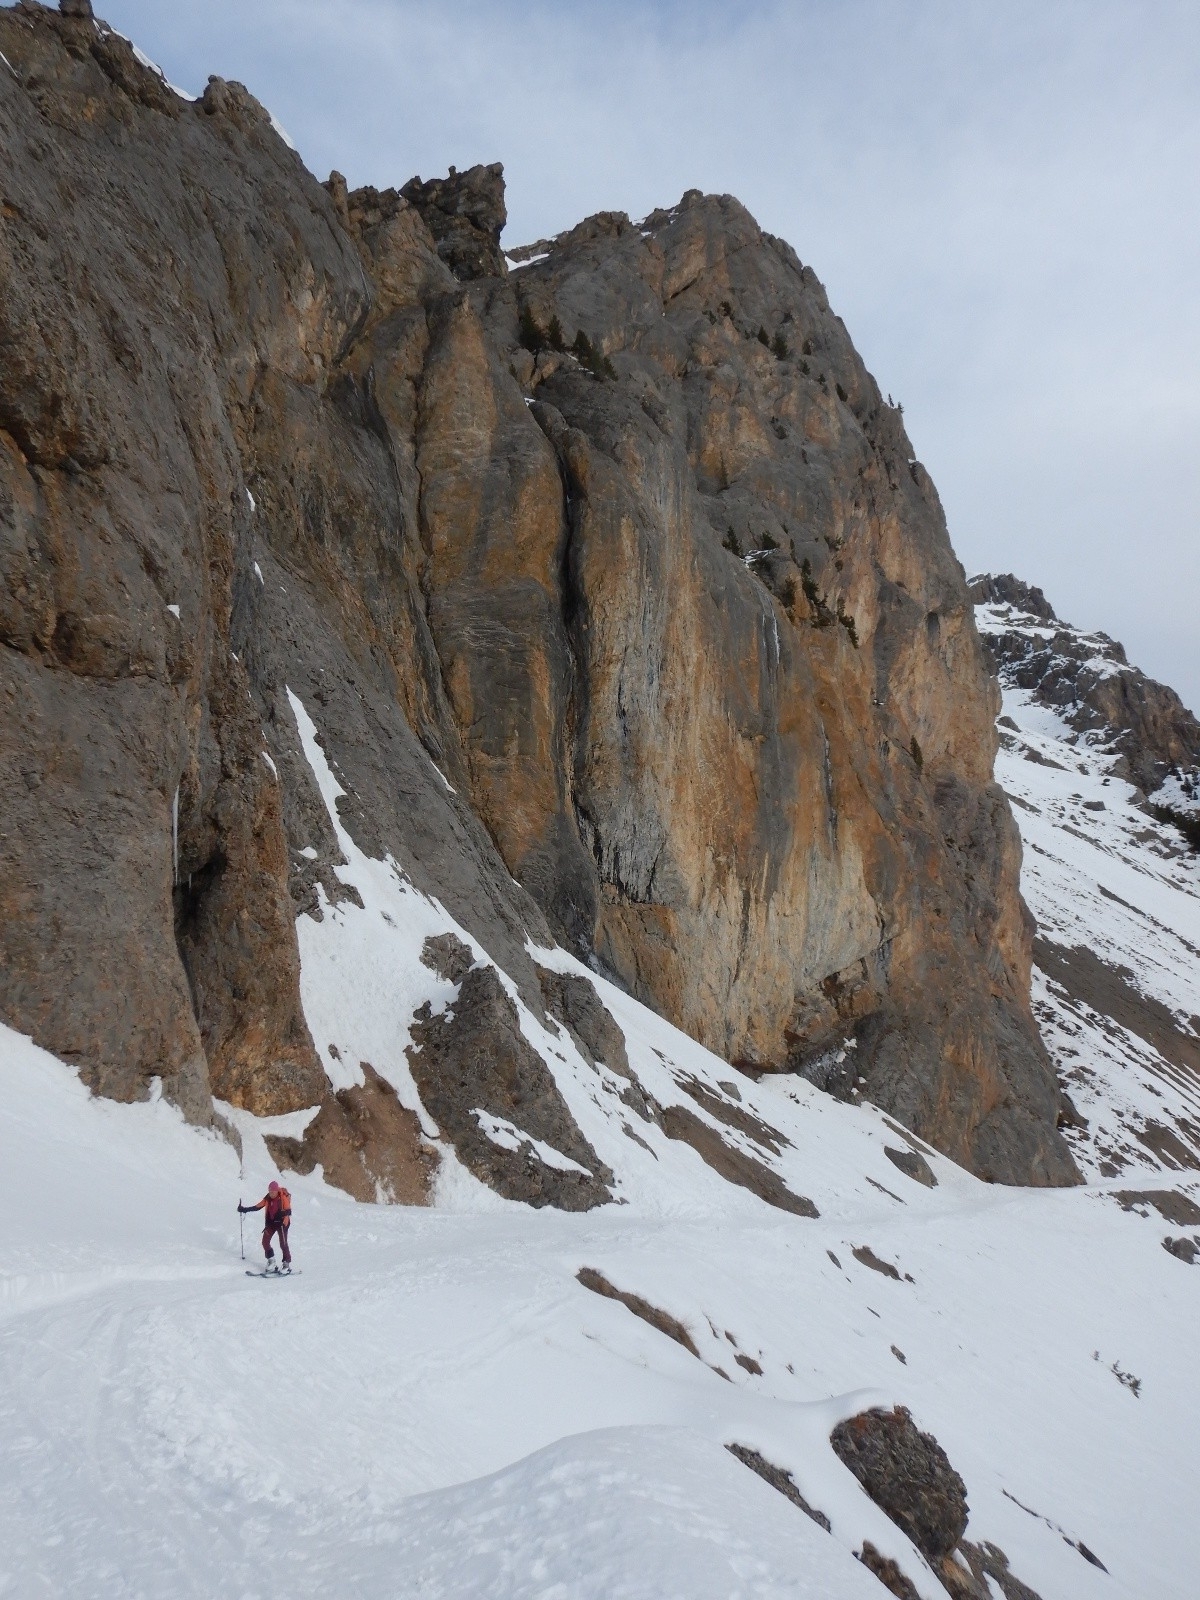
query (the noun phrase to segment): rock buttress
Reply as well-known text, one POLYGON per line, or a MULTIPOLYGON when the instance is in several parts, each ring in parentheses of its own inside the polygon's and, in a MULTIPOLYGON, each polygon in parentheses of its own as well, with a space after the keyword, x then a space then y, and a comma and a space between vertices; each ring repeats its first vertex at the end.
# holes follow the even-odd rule
POLYGON ((201 1117, 209 1088, 259 1110, 284 1110, 328 1093, 299 1006, 293 911, 317 913, 317 880, 336 894, 336 845, 298 744, 285 688, 304 700, 347 792, 339 809, 357 841, 436 894, 540 1010, 527 944, 558 936, 722 1055, 753 1070, 791 1068, 885 1104, 932 1142, 991 1178, 1070 1182, 1073 1168, 1054 1127, 1058 1092, 1027 1007, 1030 930, 1018 893, 1019 840, 992 776, 994 694, 934 489, 810 270, 728 198, 691 195, 636 227, 618 214, 590 219, 515 273, 496 254, 504 200, 494 168, 390 192, 316 185, 246 89, 214 79, 200 103, 184 104, 89 19, 23 9, 0 13, 0 121, 8 162, 0 243, 0 525, 3 541, 4 1014, 112 1093, 139 1094, 158 1075, 201 1117))

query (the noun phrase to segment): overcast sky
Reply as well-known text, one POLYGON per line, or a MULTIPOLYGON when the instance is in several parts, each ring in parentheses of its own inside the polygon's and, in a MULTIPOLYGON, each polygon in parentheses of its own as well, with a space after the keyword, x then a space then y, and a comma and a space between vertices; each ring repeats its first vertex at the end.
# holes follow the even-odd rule
POLYGON ((903 402, 910 437, 941 491, 955 545, 967 569, 1012 570, 1043 587, 1062 616, 1123 638, 1133 659, 1200 710, 1200 11, 1198 0, 740 0, 557 0, 471 0, 97 0, 97 10, 156 59, 175 83, 197 93, 212 73, 243 80, 278 116, 314 172, 384 186, 500 158, 507 172, 510 245, 553 233, 602 208, 642 215, 692 187, 733 193, 814 267, 882 388, 903 402))

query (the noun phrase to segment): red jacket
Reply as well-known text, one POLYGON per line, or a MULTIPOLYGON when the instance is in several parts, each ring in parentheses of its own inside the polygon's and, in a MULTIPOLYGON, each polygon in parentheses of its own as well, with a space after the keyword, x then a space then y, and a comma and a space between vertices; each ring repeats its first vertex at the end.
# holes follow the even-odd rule
POLYGON ((290 1223, 291 1212, 290 1193, 281 1187, 276 1195, 272 1196, 269 1192, 255 1205, 245 1208, 248 1212, 265 1208, 265 1220, 268 1224, 279 1223, 286 1226, 290 1223))

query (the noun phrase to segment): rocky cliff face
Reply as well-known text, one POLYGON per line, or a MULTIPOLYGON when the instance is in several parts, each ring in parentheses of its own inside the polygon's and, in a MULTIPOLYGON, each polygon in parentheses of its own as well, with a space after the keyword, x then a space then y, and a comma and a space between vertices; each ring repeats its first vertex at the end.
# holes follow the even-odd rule
POLYGON ((1200 1016, 1197 1012, 1197 963, 1200 951, 1200 726, 1173 692, 1130 665, 1119 643, 1060 620, 1041 592, 1009 576, 972 579, 980 633, 999 666, 1004 699, 997 773, 1015 804, 1027 850, 1024 884, 1038 921, 1033 978, 1035 1015, 1072 1102, 1064 1122, 1073 1153, 1084 1172, 1107 1179, 1130 1170, 1173 1171, 1200 1169, 1200 1016))
POLYGON ((8 162, 0 181, 0 756, 5 818, 0 835, 0 1012, 112 1095, 140 1096, 153 1076, 197 1119, 217 1096, 265 1113, 322 1103, 325 1141, 351 1112, 331 1093, 301 1007, 295 922, 344 897, 338 842, 302 751, 289 689, 314 717, 352 839, 440 900, 540 1014, 544 1000, 528 945, 561 941, 746 1071, 799 1070, 838 1094, 868 1096, 974 1170, 1003 1181, 1071 1182, 1075 1169, 1056 1129, 1060 1093, 1029 1009, 1031 923, 1019 896, 1020 839, 992 774, 996 696, 934 488, 811 270, 729 198, 695 194, 639 223, 607 213, 508 262, 498 244, 506 212, 498 166, 382 192, 314 181, 246 89, 213 78, 200 102, 183 102, 102 23, 25 4, 0 14, 0 127, 8 162))

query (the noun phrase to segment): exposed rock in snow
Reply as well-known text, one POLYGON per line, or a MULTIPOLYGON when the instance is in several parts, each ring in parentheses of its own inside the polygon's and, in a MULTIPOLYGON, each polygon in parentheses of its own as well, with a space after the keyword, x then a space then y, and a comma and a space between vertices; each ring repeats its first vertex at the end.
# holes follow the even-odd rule
POLYGON ((541 1054, 524 1038, 517 1009, 490 965, 467 971, 448 1009, 433 1017, 428 1002, 417 1011, 409 1054, 413 1077, 424 1104, 466 1167, 501 1195, 536 1205, 553 1204, 568 1210, 586 1209, 612 1198, 606 1185, 613 1176, 581 1132, 541 1054), (488 1117, 516 1133, 499 1141, 489 1129, 488 1117))
POLYGON ((885 1153, 895 1166, 907 1176, 927 1187, 935 1187, 937 1181, 928 1163, 919 1151, 910 1149, 901 1151, 886 1146, 885 1153))
POLYGON ((1111 770, 1151 795, 1161 792, 1164 805, 1185 784, 1193 793, 1200 778, 1200 724, 1172 689, 1149 679, 1128 663, 1123 646, 1101 633, 1091 634, 1059 620, 1040 589, 1031 589, 1010 575, 1000 578, 984 575, 970 582, 980 629, 1006 685, 1030 692, 1038 703, 1054 710, 1077 732, 1098 735, 1118 757, 1111 770))
POLYGON ((1011 574, 980 574, 969 581, 970 592, 977 607, 981 605, 1005 607, 1026 617, 1049 623, 1057 623, 1058 619, 1052 606, 1041 589, 1025 583, 1011 574))
POLYGON ((451 931, 439 935, 427 937, 421 948, 420 961, 447 982, 457 987, 475 963, 475 956, 471 948, 451 931))
POLYGON ((632 1078, 622 1034, 608 1011, 600 1001, 594 985, 590 981, 570 972, 559 972, 540 967, 539 978, 547 1010, 566 1027, 580 1052, 593 1067, 602 1062, 610 1070, 626 1078, 632 1078))
MULTIPOLYGON (((893 1264, 880 1258, 870 1246, 855 1246, 851 1253, 860 1263, 881 1274, 898 1282, 902 1280, 902 1274, 893 1264)), ((911 1277, 903 1275, 911 1282, 911 1277)))
POLYGON ((823 1513, 811 1507, 797 1489, 791 1474, 773 1465, 759 1452, 738 1444, 726 1446, 738 1459, 789 1499, 800 1509, 827 1532, 831 1531, 829 1520, 823 1513))
MULTIPOLYGON (((1004 599, 978 604, 978 626, 998 663, 1004 692, 997 774, 1013 802, 1025 846, 1021 884, 1039 928, 1034 946, 1034 1009, 1068 1096, 1062 1127, 1083 1170, 1105 1177, 1133 1170, 1188 1170, 1200 1167, 1200 859, 1170 820, 1147 803, 1145 789, 1156 790, 1175 763, 1174 783, 1194 788, 1200 769, 1200 727, 1171 691, 1144 678, 1111 640, 1084 633, 1026 606, 1024 586, 1006 578, 1004 599), (1117 669, 1112 677, 1098 676, 1089 663, 1101 656, 1117 669)), ((997 579, 976 579, 975 592, 995 595, 997 579)))
POLYGON ((265 1133, 263 1138, 272 1157, 282 1168, 307 1175, 319 1167, 324 1178, 360 1201, 420 1206, 428 1201, 439 1163, 437 1147, 424 1135, 418 1115, 400 1103, 394 1088, 367 1062, 358 1063, 364 1082, 337 1090, 326 1098, 301 1138, 265 1133))
POLYGON ((937 1563, 958 1545, 966 1530, 968 1513, 965 1485, 936 1439, 916 1427, 909 1412, 901 1406, 889 1412, 877 1408, 839 1422, 830 1439, 839 1460, 849 1467, 875 1503, 904 1530, 931 1564, 937 1563))
POLYGON ((700 1354, 688 1330, 678 1319, 652 1305, 642 1297, 617 1288, 601 1273, 590 1267, 582 1267, 576 1275, 582 1286, 606 1298, 618 1301, 649 1325, 673 1340, 698 1359, 700 1354))

